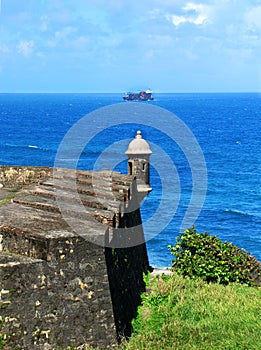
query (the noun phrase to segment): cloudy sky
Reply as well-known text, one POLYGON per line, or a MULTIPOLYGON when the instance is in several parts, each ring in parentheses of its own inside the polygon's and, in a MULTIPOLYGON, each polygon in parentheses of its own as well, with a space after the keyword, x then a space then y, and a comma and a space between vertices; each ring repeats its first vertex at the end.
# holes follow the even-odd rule
POLYGON ((151 88, 155 92, 208 92, 261 91, 261 0, 204 0, 200 1, 162 0, 0 0, 0 92, 125 92, 131 90, 151 88))

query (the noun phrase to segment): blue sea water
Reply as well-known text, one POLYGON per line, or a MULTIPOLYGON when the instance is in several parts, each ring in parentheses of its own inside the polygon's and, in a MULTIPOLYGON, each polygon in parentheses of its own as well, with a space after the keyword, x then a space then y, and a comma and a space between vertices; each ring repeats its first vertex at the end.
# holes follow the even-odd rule
MULTIPOLYGON (((245 249, 261 261, 261 213, 260 150, 261 146, 260 131, 261 105, 261 93, 224 93, 194 94, 155 94, 155 101, 143 102, 161 107, 175 114, 191 129, 203 152, 206 161, 208 178, 207 194, 200 214, 195 223, 196 229, 201 232, 206 231, 245 249)), ((90 94, 73 93, 69 94, 0 94, 0 165, 36 165, 53 166, 57 150, 67 132, 79 119, 99 108, 122 102, 122 94, 90 94)), ((167 152, 175 164, 181 184, 180 202, 173 218, 167 227, 147 243, 150 265, 161 267, 170 266, 172 257, 166 246, 175 243, 175 237, 179 234, 180 226, 190 199, 192 178, 190 169, 183 154, 168 138, 164 138, 157 130, 145 129, 144 134, 149 141, 157 144, 167 152)), ((139 125, 130 124, 127 128, 116 127, 107 130, 91 141, 83 152, 78 164, 79 169, 92 169, 96 159, 112 143, 123 138, 133 138, 139 125)), ((142 215, 145 220, 156 211, 162 191, 157 169, 151 168, 151 184, 153 189, 142 207, 142 215)), ((127 165, 125 160, 116 166, 116 170, 127 173, 127 165)), ((167 167, 164 174, 168 175, 167 167)))

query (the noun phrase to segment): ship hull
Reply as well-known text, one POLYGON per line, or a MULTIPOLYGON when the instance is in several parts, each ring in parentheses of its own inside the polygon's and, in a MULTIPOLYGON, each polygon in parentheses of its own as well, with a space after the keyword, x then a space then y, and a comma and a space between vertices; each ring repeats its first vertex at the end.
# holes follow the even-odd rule
POLYGON ((149 92, 142 91, 138 93, 130 93, 126 94, 123 98, 123 100, 128 101, 144 101, 153 100, 154 98, 150 90, 149 91, 149 92))

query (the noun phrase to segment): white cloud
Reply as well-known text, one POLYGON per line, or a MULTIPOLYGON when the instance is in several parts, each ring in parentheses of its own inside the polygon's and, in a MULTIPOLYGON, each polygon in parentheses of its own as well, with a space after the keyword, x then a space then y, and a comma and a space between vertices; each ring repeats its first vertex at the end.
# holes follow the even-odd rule
POLYGON ((34 41, 32 40, 29 41, 23 40, 22 41, 21 40, 17 46, 18 53, 19 53, 25 57, 29 57, 33 53, 35 46, 34 41))
POLYGON ((196 12, 202 12, 204 10, 204 6, 206 6, 202 4, 188 3, 184 6, 183 5, 183 9, 184 11, 188 11, 192 10, 196 12))
POLYGON ((179 25, 188 21, 186 17, 182 16, 172 15, 166 15, 167 20, 171 21, 175 26, 179 26, 179 25))
POLYGON ((166 17, 167 20, 172 22, 176 27, 183 23, 189 23, 197 25, 201 25, 209 21, 209 7, 206 5, 201 4, 197 4, 189 2, 182 8, 183 12, 186 12, 182 15, 172 14, 167 14, 166 17))
POLYGON ((159 18, 157 17, 161 16, 162 12, 163 11, 157 8, 152 8, 154 9, 150 9, 148 12, 148 18, 153 20, 159 18))
POLYGON ((40 28, 39 28, 41 32, 46 32, 48 30, 48 26, 47 21, 48 20, 47 16, 42 16, 40 19, 41 23, 40 24, 40 28))
MULTIPOLYGON (((46 46, 52 48, 59 46, 57 45, 68 46, 72 41, 73 40, 77 40, 77 39, 74 34, 78 32, 78 29, 72 26, 68 26, 61 28, 61 29, 54 32, 54 36, 49 40, 46 41, 46 46)), ((79 36, 79 38, 82 37, 84 36, 79 36)))
POLYGON ((33 65, 39 72, 39 77, 43 71, 41 67, 45 64, 48 69, 55 72, 58 66, 60 71, 69 67, 73 80, 79 73, 79 66, 85 71, 90 70, 94 79, 101 66, 115 69, 106 72, 112 81, 118 73, 120 82, 121 72, 126 72, 126 64, 132 66, 135 61, 143 64, 134 66, 132 76, 138 73, 141 77, 148 72, 148 81, 151 77, 151 70, 160 76, 165 76, 167 81, 171 72, 192 71, 196 68, 205 72, 205 66, 222 72, 224 66, 234 68, 236 61, 247 71, 248 67, 260 67, 259 59, 261 52, 260 32, 261 28, 261 0, 149 0, 125 2, 121 0, 97 0, 93 1, 77 0, 28 1, 12 0, 12 6, 3 7, 0 24, 0 63, 4 70, 12 65, 14 70, 21 66, 25 69, 31 70, 33 65))
POLYGON ((261 30, 261 6, 256 6, 247 12, 245 16, 245 19, 249 29, 254 31, 259 30, 261 30))
POLYGON ((77 29, 71 26, 66 26, 68 27, 64 27, 62 30, 58 31, 55 32, 55 38, 59 40, 63 40, 66 39, 72 34, 78 31, 77 30, 77 29))
POLYGON ((196 25, 200 25, 204 23, 207 19, 207 16, 203 15, 198 15, 197 17, 193 18, 194 17, 189 17, 173 15, 167 15, 167 19, 171 21, 175 26, 178 26, 183 23, 191 23, 196 25))

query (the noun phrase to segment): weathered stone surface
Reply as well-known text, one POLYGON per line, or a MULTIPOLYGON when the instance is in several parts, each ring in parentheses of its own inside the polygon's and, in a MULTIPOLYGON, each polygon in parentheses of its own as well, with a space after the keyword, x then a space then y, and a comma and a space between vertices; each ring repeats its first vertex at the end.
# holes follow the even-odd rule
POLYGON ((0 182, 3 186, 3 187, 19 189, 28 184, 37 183, 47 177, 47 178, 51 176, 53 172, 53 169, 49 167, 30 167, 10 166, 12 167, 4 166, 0 166, 0 182))
POLYGON ((2 332, 10 335, 6 349, 13 349, 17 346, 25 350, 63 347, 88 343, 97 346, 113 347, 122 337, 129 337, 131 330, 131 321, 136 314, 141 292, 145 290, 143 275, 149 268, 139 209, 135 200, 135 184, 132 177, 109 172, 94 173, 86 171, 79 171, 56 169, 54 180, 52 168, 16 167, 0 167, 0 181, 2 185, 0 189, 0 314, 4 324, 2 332), (82 229, 76 231, 65 220, 57 206, 57 196, 68 205, 68 216, 82 229), (127 248, 119 248, 124 241, 135 239, 140 245, 127 248), (84 211, 79 210, 74 191, 75 182, 84 211), (124 228, 130 228, 125 234, 124 228))

